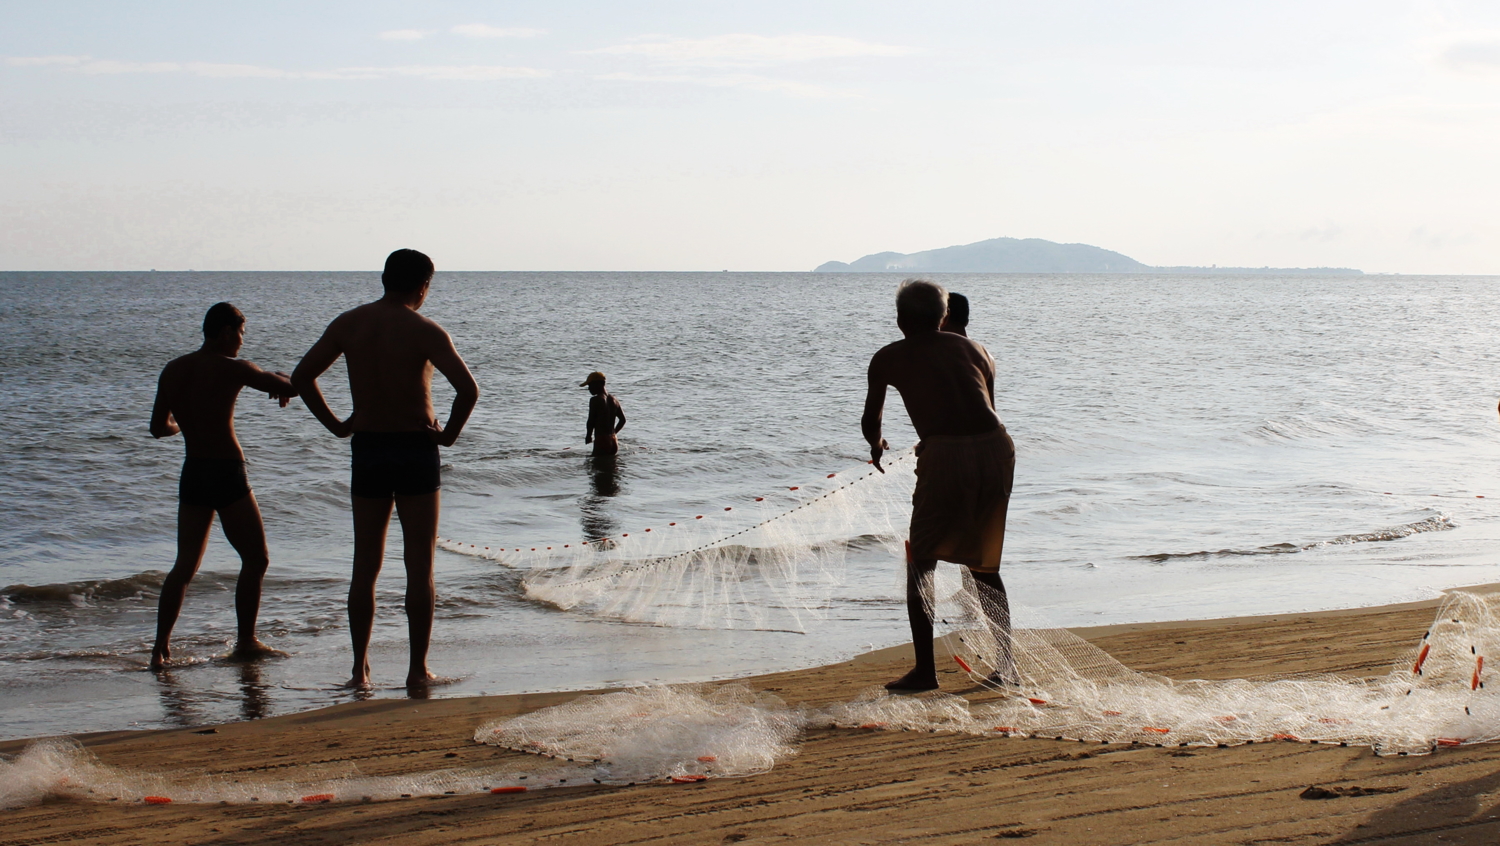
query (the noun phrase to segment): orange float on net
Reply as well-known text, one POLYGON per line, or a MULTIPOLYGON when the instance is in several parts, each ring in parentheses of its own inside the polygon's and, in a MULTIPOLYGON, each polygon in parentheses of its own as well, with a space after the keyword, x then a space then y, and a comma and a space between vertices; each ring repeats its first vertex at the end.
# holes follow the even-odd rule
POLYGON ((315 794, 302 797, 299 801, 305 804, 324 804, 333 802, 336 795, 329 793, 323 794, 315 794))
POLYGON ((1300 737, 1290 734, 1278 733, 1271 736, 1271 740, 1295 741, 1299 741, 1300 737))
POLYGON ((1423 647, 1413 667, 1413 674, 1420 674, 1423 666, 1430 652, 1431 644, 1427 642, 1423 647))
POLYGON ((669 525, 669 526, 673 526, 678 525, 674 522, 670 522, 669 525))
POLYGON ((713 755, 705 755, 697 757, 697 761, 707 763, 712 763, 717 761, 717 757, 713 755))
POLYGON ((1465 739, 1453 738, 1436 738, 1436 745, 1440 747, 1455 747, 1463 745, 1466 742, 1465 739))
POLYGON ((703 519, 703 515, 698 515, 694 518, 699 520, 703 519))
POLYGON ((755 502, 760 502, 764 500, 764 497, 755 497, 755 502))
POLYGON ((648 532, 652 531, 652 529, 651 528, 647 528, 643 531, 648 532))
POLYGON ((790 491, 794 491, 799 490, 799 486, 793 486, 788 488, 790 491))
POLYGON ((1034 705, 1043 705, 1047 704, 1047 700, 1036 698, 1027 697, 1029 702, 1034 705))
POLYGON ((1106 710, 1102 712, 1102 716, 1122 716, 1124 712, 1112 710, 1106 710))
POLYGON ((964 671, 969 673, 973 673, 972 669, 959 655, 954 655, 953 658, 964 671))
POLYGON ((1160 727, 1142 726, 1142 731, 1160 734, 1165 734, 1170 732, 1171 728, 1160 727))
POLYGON ((507 794, 522 793, 527 791, 527 786, 507 786, 492 788, 489 792, 492 794, 507 794))
POLYGON ((1478 656, 1476 660, 1476 666, 1471 681, 1471 690, 1477 690, 1480 684, 1480 676, 1482 672, 1484 664, 1484 660, 1483 656, 1478 656))
POLYGON ((1004 726, 994 726, 993 730, 1001 732, 1009 733, 1017 731, 1015 727, 1004 726))
POLYGON ((170 804, 173 800, 168 797, 160 796, 145 796, 142 800, 145 804, 160 805, 170 804))
POLYGON ((727 511, 731 511, 732 509, 732 507, 725 507, 724 510, 727 511))
POLYGON ((836 473, 829 473, 826 478, 834 478, 836 475, 836 473))
POLYGON ((867 722, 859 726, 860 729, 875 730, 885 728, 888 724, 884 722, 867 722))
POLYGON ((677 776, 671 777, 671 782, 679 784, 702 782, 707 780, 707 775, 692 774, 687 775, 677 776))

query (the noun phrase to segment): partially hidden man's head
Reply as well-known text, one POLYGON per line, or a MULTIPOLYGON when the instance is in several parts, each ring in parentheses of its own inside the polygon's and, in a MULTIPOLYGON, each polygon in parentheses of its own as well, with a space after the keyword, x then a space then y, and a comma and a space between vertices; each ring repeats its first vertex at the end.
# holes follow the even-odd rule
POLYGON ((424 291, 433 277, 435 270, 432 260, 426 255, 418 251, 409 249, 398 249, 388 256, 381 279, 386 291, 402 295, 413 295, 424 291))
POLYGON ((947 312, 941 327, 946 331, 964 332, 969 322, 970 311, 969 302, 965 295, 949 292, 947 299, 947 312))
POLYGON ((224 348, 231 355, 237 354, 243 339, 242 331, 246 320, 242 312, 229 302, 219 302, 212 306, 206 313, 202 326, 205 343, 215 343, 224 348))
POLYGON ((918 279, 908 279, 899 286, 896 299, 898 325, 905 331, 937 331, 941 325, 948 308, 948 295, 944 288, 934 282, 918 279))

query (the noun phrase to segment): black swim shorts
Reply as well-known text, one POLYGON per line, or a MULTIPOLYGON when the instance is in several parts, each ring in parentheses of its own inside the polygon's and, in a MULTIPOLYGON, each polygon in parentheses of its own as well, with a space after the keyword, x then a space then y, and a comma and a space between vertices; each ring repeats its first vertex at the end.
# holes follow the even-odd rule
POLYGON ((351 491, 354 496, 385 499, 395 496, 430 494, 440 489, 440 450, 426 431, 418 432, 355 432, 351 441, 352 463, 351 491))
POLYGON ((246 473, 246 464, 243 460, 214 458, 188 457, 184 462, 180 476, 179 499, 183 504, 221 509, 238 501, 251 492, 246 473))

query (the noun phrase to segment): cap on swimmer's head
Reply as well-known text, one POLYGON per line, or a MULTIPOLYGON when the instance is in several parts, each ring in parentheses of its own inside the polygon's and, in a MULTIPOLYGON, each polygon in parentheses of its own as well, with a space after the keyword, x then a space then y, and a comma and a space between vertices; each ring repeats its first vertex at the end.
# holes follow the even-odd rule
POLYGON ((597 371, 589 373, 584 381, 580 383, 579 387, 586 387, 595 384, 603 385, 607 381, 604 373, 597 371))

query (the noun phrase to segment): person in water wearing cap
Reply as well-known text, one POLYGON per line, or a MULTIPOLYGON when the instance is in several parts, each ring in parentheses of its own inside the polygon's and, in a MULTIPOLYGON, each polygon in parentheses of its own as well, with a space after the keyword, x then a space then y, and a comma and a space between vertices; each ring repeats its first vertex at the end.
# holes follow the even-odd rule
POLYGON ((244 387, 266 393, 284 408, 297 392, 285 373, 264 371, 255 364, 237 357, 244 339, 245 317, 237 308, 224 301, 209 308, 202 325, 204 341, 200 349, 169 362, 161 374, 149 428, 155 439, 183 434, 186 455, 180 478, 177 553, 175 563, 163 584, 159 600, 157 633, 149 664, 156 670, 171 665, 170 639, 190 582, 200 567, 216 513, 226 539, 241 557, 241 569, 236 585, 237 643, 230 658, 241 661, 285 654, 258 641, 256 627, 264 576, 268 567, 268 548, 261 514, 247 478, 245 457, 235 434, 234 417, 237 398, 244 387))
POLYGON ((585 443, 594 443, 593 455, 615 455, 618 451, 617 433, 625 426, 626 418, 619 400, 605 390, 606 378, 602 372, 595 371, 589 374, 579 386, 588 388, 591 395, 586 430, 585 443))
POLYGON ((885 686, 892 691, 924 691, 938 688, 934 657, 931 597, 933 575, 939 559, 966 566, 981 589, 979 595, 999 650, 989 681, 1008 686, 1018 685, 1012 652, 1009 603, 999 573, 1015 460, 1015 445, 994 410, 995 363, 984 346, 955 333, 939 330, 948 311, 948 295, 942 287, 927 280, 906 280, 896 295, 897 323, 905 338, 878 350, 868 367, 868 392, 861 424, 876 470, 888 445, 881 435, 883 411, 888 386, 898 389, 919 438, 907 565, 907 609, 916 657, 915 669, 885 686))

